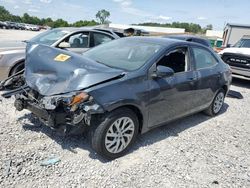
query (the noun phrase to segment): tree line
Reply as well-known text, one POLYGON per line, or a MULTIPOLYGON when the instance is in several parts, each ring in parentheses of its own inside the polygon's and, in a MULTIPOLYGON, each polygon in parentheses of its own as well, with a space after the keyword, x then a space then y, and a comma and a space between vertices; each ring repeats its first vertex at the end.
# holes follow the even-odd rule
POLYGON ((81 20, 73 23, 69 23, 66 21, 62 19, 58 19, 54 20, 51 18, 41 18, 41 19, 35 16, 32 16, 27 13, 25 13, 21 16, 14 15, 12 14, 2 6, 0 6, 0 21, 10 21, 14 22, 31 24, 44 26, 48 26, 53 28, 60 27, 75 27, 92 26, 100 24, 94 20, 81 20))
MULTIPOLYGON (((60 27, 77 27, 90 26, 94 26, 99 24, 103 24, 110 23, 107 19, 109 18, 110 14, 110 12, 106 10, 99 10, 96 15, 96 19, 99 21, 91 20, 81 20, 73 23, 69 23, 65 20, 61 19, 54 20, 50 18, 39 18, 35 16, 31 16, 27 13, 24 13, 23 16, 19 16, 11 14, 11 13, 2 6, 0 6, 0 21, 11 21, 15 22, 32 24, 37 25, 48 26, 53 28, 60 27)), ((162 27, 175 28, 184 28, 186 32, 195 33, 205 33, 207 29, 208 30, 212 30, 213 28, 214 27, 210 24, 203 28, 198 24, 193 23, 179 22, 165 23, 163 24, 161 23, 148 22, 146 23, 133 24, 133 25, 148 26, 162 27)))

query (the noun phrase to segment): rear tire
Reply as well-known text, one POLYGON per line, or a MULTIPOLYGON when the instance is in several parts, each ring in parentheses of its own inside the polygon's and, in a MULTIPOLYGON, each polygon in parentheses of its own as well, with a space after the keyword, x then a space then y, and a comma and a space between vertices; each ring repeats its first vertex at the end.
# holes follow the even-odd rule
POLYGON ((209 107, 204 111, 207 115, 212 116, 216 116, 221 110, 223 106, 225 97, 225 91, 224 89, 220 89, 215 96, 213 101, 209 107))
POLYGON ((95 129, 91 131, 92 146, 95 151, 103 157, 107 159, 114 159, 119 157, 125 154, 128 149, 132 144, 135 140, 138 134, 139 126, 139 122, 137 117, 133 111, 127 108, 121 108, 111 112, 104 117, 100 122, 100 123, 95 129))

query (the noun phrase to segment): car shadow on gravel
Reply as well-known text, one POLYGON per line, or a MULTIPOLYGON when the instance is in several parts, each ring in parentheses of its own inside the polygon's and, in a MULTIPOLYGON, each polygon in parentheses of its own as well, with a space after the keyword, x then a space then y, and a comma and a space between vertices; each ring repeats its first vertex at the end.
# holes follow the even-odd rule
MULTIPOLYGON (((137 140, 128 153, 131 153, 141 147, 147 146, 168 138, 171 137, 178 137, 179 133, 180 133, 192 127, 197 126, 203 122, 213 118, 213 117, 208 116, 203 113, 198 113, 178 120, 167 124, 157 128, 153 129, 147 133, 139 136, 137 140)), ((98 155, 96 153, 91 147, 88 140, 83 135, 75 136, 66 135, 62 135, 57 132, 46 126, 37 119, 31 114, 26 114, 18 119, 18 121, 29 120, 29 123, 26 122, 23 126, 24 130, 29 131, 40 132, 46 135, 52 139, 57 143, 61 145, 62 149, 68 150, 76 154, 75 148, 80 148, 89 151, 89 157, 93 159, 97 159, 103 163, 110 162, 104 159, 98 155)), ((221 115, 226 112, 229 106, 225 103, 219 115, 221 115)))
MULTIPOLYGON (((172 122, 173 123, 168 123, 165 125, 163 125, 154 129, 153 129, 145 134, 139 136, 139 137, 136 142, 132 148, 131 152, 135 151, 141 147, 153 144, 160 141, 170 137, 178 137, 180 133, 190 128, 197 126, 202 123, 208 120, 214 118, 212 117, 207 115, 202 112, 195 114, 188 116, 172 122)), ((226 102, 224 104, 221 111, 217 116, 224 114, 227 110, 229 106, 226 102)))

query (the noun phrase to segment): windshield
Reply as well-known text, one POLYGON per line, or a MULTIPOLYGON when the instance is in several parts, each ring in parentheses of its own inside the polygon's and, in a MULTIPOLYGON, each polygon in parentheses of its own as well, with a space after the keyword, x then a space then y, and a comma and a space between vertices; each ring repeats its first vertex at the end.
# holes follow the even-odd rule
POLYGON ((110 67, 117 68, 130 71, 135 70, 141 67, 152 57, 162 48, 162 46, 158 44, 151 43, 145 42, 138 40, 126 40, 126 38, 124 39, 114 40, 114 41, 104 44, 103 44, 88 51, 83 54, 83 56, 87 57, 96 61, 97 62, 104 64, 110 67))
POLYGON ((64 36, 68 34, 69 33, 71 32, 59 29, 52 29, 54 30, 50 30, 42 33, 31 39, 30 42, 33 42, 46 45, 50 46, 51 45, 56 42, 64 36))
POLYGON ((242 39, 240 40, 236 43, 234 47, 241 48, 250 48, 250 39, 242 39))

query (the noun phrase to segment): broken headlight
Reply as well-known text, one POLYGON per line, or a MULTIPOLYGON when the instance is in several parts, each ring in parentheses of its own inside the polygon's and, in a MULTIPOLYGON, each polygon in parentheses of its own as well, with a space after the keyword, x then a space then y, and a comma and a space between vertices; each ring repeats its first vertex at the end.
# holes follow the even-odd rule
POLYGON ((70 106, 76 105, 83 102, 87 101, 89 99, 89 95, 87 93, 83 92, 82 92, 78 94, 73 97, 69 105, 70 106))
POLYGON ((71 97, 64 98, 63 101, 66 106, 68 106, 69 109, 70 107, 70 111, 74 111, 78 109, 78 105, 88 100, 89 99, 89 95, 88 94, 84 92, 81 92, 71 97))
POLYGON ((61 102, 69 109, 72 111, 75 111, 78 107, 79 104, 88 100, 89 99, 89 95, 88 94, 84 92, 80 92, 72 96, 73 95, 63 95, 51 97, 44 97, 42 100, 43 107, 48 110, 54 110, 60 103, 61 102))

